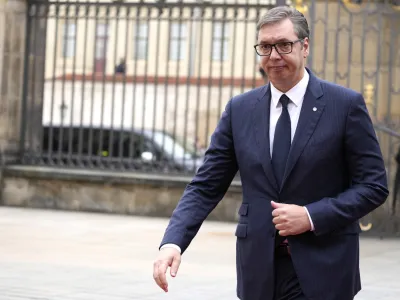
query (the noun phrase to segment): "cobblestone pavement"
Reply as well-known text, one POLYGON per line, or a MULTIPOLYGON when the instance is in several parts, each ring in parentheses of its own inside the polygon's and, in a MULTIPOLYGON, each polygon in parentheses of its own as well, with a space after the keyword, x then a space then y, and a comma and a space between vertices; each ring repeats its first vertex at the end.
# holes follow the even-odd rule
MULTIPOLYGON (((118 300, 139 299, 148 300, 163 299, 186 300, 235 300, 235 238, 233 234, 234 224, 206 222, 184 256, 177 278, 169 279, 171 289, 167 294, 157 288, 152 279, 152 264, 157 252, 157 248, 168 220, 163 219, 68 212, 10 208, 0 207, 0 300, 20 300, 24 299, 41 300, 118 300)), ((363 288, 355 300, 398 300, 400 293, 398 278, 400 274, 400 240, 362 238, 361 243, 361 265, 363 288)))

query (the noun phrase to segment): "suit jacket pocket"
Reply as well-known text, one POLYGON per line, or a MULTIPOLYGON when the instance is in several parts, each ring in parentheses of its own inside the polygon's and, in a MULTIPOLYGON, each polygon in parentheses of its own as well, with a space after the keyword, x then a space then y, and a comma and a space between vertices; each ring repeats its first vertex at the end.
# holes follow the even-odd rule
POLYGON ((241 216, 247 216, 248 212, 248 206, 250 206, 246 203, 242 203, 238 211, 238 214, 241 216))
POLYGON ((247 229, 248 225, 247 224, 243 224, 239 223, 236 228, 235 235, 236 237, 241 238, 246 238, 247 236, 247 229))

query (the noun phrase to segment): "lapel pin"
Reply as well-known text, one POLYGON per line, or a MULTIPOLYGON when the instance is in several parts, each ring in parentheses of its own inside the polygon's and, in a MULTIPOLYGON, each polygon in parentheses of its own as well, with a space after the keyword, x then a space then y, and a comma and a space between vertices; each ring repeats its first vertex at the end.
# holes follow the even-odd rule
POLYGON ((317 108, 315 107, 314 106, 313 111, 317 111, 317 108))

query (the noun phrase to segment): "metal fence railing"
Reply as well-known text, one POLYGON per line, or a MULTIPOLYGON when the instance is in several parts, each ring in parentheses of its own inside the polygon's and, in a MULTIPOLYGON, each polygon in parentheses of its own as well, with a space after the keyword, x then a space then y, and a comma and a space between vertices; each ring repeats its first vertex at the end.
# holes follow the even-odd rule
POLYGON ((29 12, 27 41, 26 84, 24 95, 25 117, 22 126, 21 146, 23 163, 53 165, 68 167, 104 168, 166 172, 193 173, 202 161, 204 151, 226 103, 232 96, 265 83, 259 71, 257 57, 253 47, 255 39, 255 27, 260 15, 273 6, 265 1, 237 1, 230 3, 219 1, 186 3, 182 1, 84 2, 29 1, 29 12), (39 78, 44 78, 44 83, 36 85, 29 84, 39 78), (44 68, 38 73, 39 64, 44 68))
MULTIPOLYGON (((254 49, 257 21, 269 8, 282 3, 256 0, 176 1, 107 1, 87 2, 30 0, 28 6, 23 102, 20 147, 21 163, 83 168, 93 168, 191 174, 199 167, 213 131, 225 105, 231 97, 261 85, 267 81, 259 71, 259 61, 254 49)), ((400 122, 394 122, 400 114, 400 57, 398 53, 400 38, 399 6, 378 0, 360 4, 341 0, 313 0, 308 2, 294 2, 309 20, 312 40, 308 65, 318 76, 350 87, 363 93, 373 118, 389 130, 398 130, 400 122), (380 42, 375 42, 371 35, 380 42)), ((390 176, 397 139, 379 128, 379 136, 390 176)))

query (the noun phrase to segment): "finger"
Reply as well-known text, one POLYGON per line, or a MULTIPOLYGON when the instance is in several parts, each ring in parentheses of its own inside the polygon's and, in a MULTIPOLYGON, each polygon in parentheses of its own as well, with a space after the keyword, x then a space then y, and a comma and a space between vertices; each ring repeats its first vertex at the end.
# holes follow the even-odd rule
POLYGON ((172 263, 170 273, 172 277, 175 277, 178 271, 180 265, 181 259, 176 257, 177 258, 174 258, 172 263))
POLYGON ((278 232, 280 236, 288 236, 289 234, 288 230, 279 230, 278 232))
POLYGON ((288 220, 288 218, 284 215, 282 214, 278 216, 273 218, 273 220, 272 220, 274 224, 278 224, 287 222, 288 220))
POLYGON ((282 219, 279 217, 274 217, 276 218, 272 218, 274 219, 272 220, 274 224, 277 224, 282 223, 282 219))
POLYGON ((276 209, 275 208, 272 212, 272 216, 275 217, 276 217, 283 213, 283 210, 280 208, 276 209))
POLYGON ((274 227, 279 231, 282 231, 287 229, 287 225, 285 224, 278 224, 274 227))
POLYGON ((158 273, 159 271, 159 262, 155 262, 157 263, 154 263, 153 272, 153 277, 158 286, 163 289, 162 282, 161 284, 160 278, 158 273))
POLYGON ((153 277, 159 287, 165 291, 166 291, 164 286, 161 281, 159 273, 159 264, 157 264, 155 268, 156 268, 154 272, 154 273, 153 277))
POLYGON ((168 284, 166 278, 166 273, 168 266, 168 264, 164 262, 162 262, 158 267, 158 277, 160 282, 160 286, 166 293, 168 290, 168 284))
POLYGON ((283 207, 287 205, 288 204, 273 202, 275 201, 271 201, 271 206, 275 209, 283 207))

